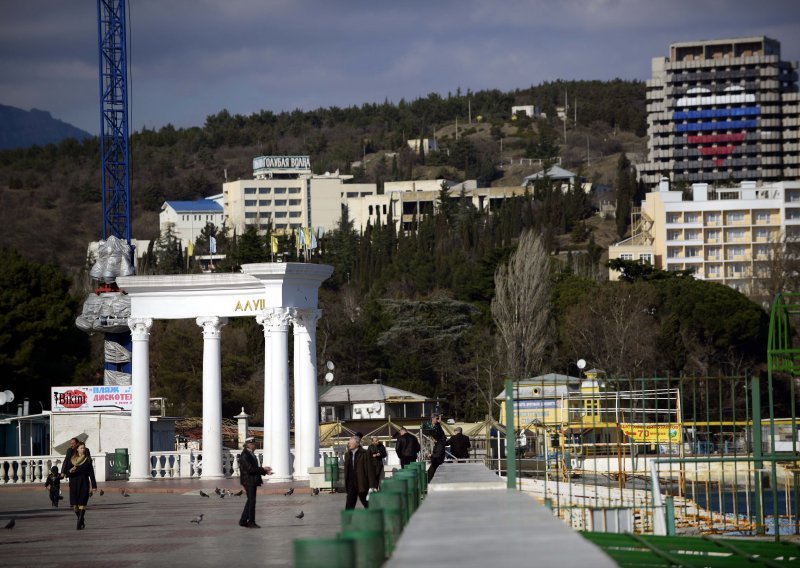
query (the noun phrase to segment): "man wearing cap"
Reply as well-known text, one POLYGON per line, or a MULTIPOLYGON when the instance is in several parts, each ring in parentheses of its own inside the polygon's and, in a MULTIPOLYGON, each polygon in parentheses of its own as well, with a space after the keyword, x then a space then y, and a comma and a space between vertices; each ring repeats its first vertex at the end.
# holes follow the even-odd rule
POLYGON ((272 469, 269 467, 261 467, 255 454, 256 442, 254 437, 248 437, 245 441, 243 450, 239 457, 240 482, 246 493, 247 500, 244 507, 239 523, 240 526, 250 528, 261 528, 255 521, 255 516, 257 487, 263 484, 262 476, 272 474, 272 469))

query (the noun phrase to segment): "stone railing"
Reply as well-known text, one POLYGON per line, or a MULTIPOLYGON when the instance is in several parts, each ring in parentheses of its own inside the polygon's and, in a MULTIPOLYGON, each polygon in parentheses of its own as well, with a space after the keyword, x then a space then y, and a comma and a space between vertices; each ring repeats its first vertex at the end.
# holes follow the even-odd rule
MULTIPOLYGON (((0 457, 0 485, 23 484, 44 484, 51 468, 55 466, 60 472, 64 458, 63 454, 49 456, 20 456, 0 457)), ((92 455, 94 462, 95 475, 98 482, 107 480, 107 461, 106 454, 92 455)))
MULTIPOLYGON (((60 469, 64 458, 63 454, 53 456, 22 456, 0 457, 0 486, 11 484, 44 484, 51 467, 56 466, 60 469)), ((161 451, 151 452, 151 478, 156 479, 202 478, 202 451, 192 450, 180 450, 178 451, 161 451)), ((113 469, 114 454, 92 454, 97 482, 125 478, 115 476, 113 469)), ((241 450, 231 450, 227 448, 223 450, 222 463, 225 476, 238 477, 239 473, 238 460, 241 450)), ((341 454, 331 447, 320 448, 320 463, 324 463, 324 457, 341 454)), ((264 465, 263 450, 255 452, 260 462, 264 465)))

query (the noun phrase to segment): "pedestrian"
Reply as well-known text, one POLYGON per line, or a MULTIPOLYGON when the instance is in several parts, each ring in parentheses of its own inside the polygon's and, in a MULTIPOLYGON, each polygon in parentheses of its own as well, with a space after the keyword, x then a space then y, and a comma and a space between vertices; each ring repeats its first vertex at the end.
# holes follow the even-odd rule
POLYGON ((91 458, 85 444, 79 443, 75 450, 75 454, 70 459, 71 466, 67 474, 70 480, 69 486, 70 494, 70 504, 74 509, 77 519, 76 530, 83 530, 85 527, 85 514, 89 499, 97 488, 94 470, 91 458))
POLYGON ((45 486, 49 491, 49 497, 53 506, 58 508, 61 497, 60 494, 60 485, 61 475, 57 466, 52 466, 51 471, 46 480, 45 486))
POLYGON ((401 427, 398 432, 395 445, 395 450, 400 462, 401 468, 417 460, 417 456, 420 450, 419 440, 404 427, 401 427))
POLYGON ((469 452, 471 445, 469 437, 463 434, 461 426, 454 429, 454 435, 449 438, 446 443, 446 446, 450 446, 450 452, 459 462, 463 462, 463 460, 469 459, 469 452))
POLYGON ((256 529, 261 528, 255 521, 256 502, 257 488, 263 484, 262 475, 272 475, 272 467, 262 467, 259 463, 257 456, 255 455, 256 441, 254 437, 247 437, 244 443, 244 447, 238 459, 240 475, 240 482, 246 493, 246 502, 239 521, 239 526, 256 529))
POLYGON ((368 508, 367 494, 373 485, 374 469, 371 464, 369 454, 360 444, 357 436, 351 436, 348 441, 348 450, 345 454, 344 475, 344 480, 347 496, 345 509, 355 509, 358 500, 360 500, 364 508, 368 508))
POLYGON ((433 415, 431 418, 431 428, 430 435, 434 442, 430 458, 430 465, 427 474, 428 483, 430 483, 438 467, 444 462, 445 452, 446 436, 440 422, 440 415, 433 415))
MULTIPOLYGON (((62 479, 69 477, 68 474, 72 466, 71 459, 76 453, 78 445, 82 442, 76 437, 74 437, 69 440, 69 446, 66 453, 61 469, 62 479)), ((91 459, 91 455, 87 447, 86 452, 88 458, 91 459)))
POLYGON ((378 436, 372 436, 372 442, 367 450, 370 456, 372 466, 374 470, 374 485, 372 489, 378 490, 382 479, 384 475, 384 466, 387 455, 386 448, 378 436))

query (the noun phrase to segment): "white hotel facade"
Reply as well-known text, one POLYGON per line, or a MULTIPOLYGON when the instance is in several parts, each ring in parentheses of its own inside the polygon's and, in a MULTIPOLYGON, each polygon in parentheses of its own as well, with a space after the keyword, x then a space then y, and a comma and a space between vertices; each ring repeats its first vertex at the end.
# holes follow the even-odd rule
MULTIPOLYGON (((715 189, 704 183, 692 184, 693 200, 684 199, 682 191, 671 191, 667 180, 663 178, 656 190, 648 193, 639 210, 634 211, 633 236, 609 247, 609 261, 617 258, 651 263, 657 268, 665 270, 692 270, 695 278, 722 283, 749 295, 757 293, 759 280, 768 278, 776 251, 782 251, 786 242, 800 240, 800 180, 768 183, 743 182, 738 186, 715 189)), ((619 272, 610 269, 610 280, 619 279, 619 272)))

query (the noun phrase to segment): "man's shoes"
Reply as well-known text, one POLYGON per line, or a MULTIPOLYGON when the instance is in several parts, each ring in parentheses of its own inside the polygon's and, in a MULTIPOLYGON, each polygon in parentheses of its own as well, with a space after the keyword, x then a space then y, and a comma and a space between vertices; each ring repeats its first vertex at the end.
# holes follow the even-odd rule
POLYGON ((259 525, 254 522, 251 522, 247 524, 247 527, 253 529, 259 529, 261 528, 260 525, 259 525))
POLYGON ((239 524, 239 526, 244 527, 248 527, 248 523, 243 521, 240 521, 239 524))

